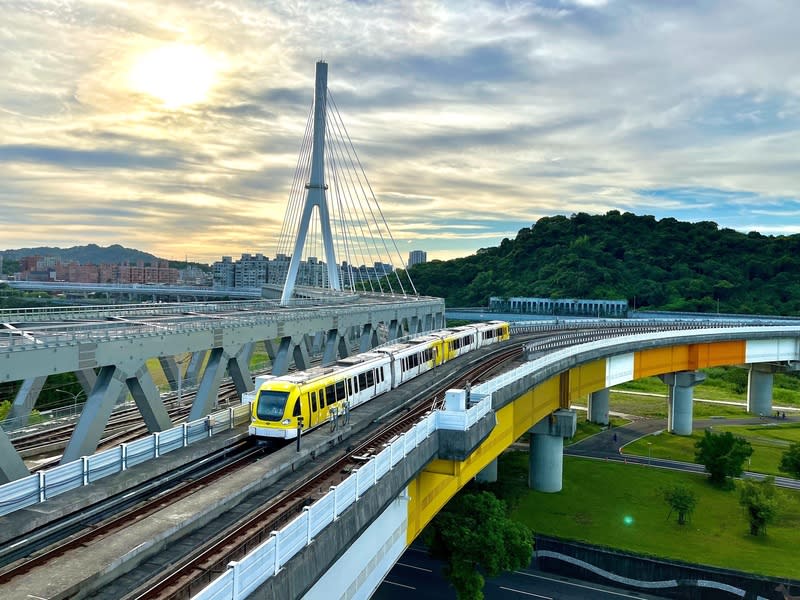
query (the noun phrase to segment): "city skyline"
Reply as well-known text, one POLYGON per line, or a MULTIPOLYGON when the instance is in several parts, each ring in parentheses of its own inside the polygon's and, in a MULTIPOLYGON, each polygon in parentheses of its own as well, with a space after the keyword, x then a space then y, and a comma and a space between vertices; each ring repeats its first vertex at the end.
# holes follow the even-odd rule
POLYGON ((547 215, 619 210, 689 221, 712 220, 724 227, 767 234, 800 234, 800 203, 796 174, 800 168, 800 77, 795 70, 800 51, 794 30, 800 6, 789 1, 672 3, 601 0, 544 0, 529 2, 276 3, 267 5, 239 0, 200 7, 193 3, 12 1, 5 5, 0 64, 7 75, 0 92, 0 221, 4 233, 2 248, 120 244, 166 258, 211 263, 223 255, 274 254, 313 92, 314 62, 324 58, 330 65, 329 86, 402 255, 424 248, 430 260, 464 256, 494 245, 547 215))

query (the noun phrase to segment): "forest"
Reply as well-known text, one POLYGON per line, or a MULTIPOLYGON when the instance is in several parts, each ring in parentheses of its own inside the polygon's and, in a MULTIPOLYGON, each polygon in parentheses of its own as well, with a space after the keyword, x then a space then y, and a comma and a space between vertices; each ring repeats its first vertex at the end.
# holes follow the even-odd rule
POLYGON ((412 267, 410 274, 420 294, 446 298, 447 307, 488 306, 489 296, 513 297, 518 296, 562 298, 627 299, 632 308, 679 311, 795 315, 800 314, 800 234, 785 236, 766 236, 757 232, 743 233, 706 221, 693 223, 611 211, 603 215, 576 214, 541 218, 533 225, 520 230, 515 239, 504 239, 498 247, 479 249, 475 255, 446 261, 436 260, 412 267))

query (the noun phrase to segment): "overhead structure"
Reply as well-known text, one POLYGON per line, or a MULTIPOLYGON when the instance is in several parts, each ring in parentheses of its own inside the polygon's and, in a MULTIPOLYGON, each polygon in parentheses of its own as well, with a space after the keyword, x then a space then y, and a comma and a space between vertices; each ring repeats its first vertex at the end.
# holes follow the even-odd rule
POLYGON ((365 291, 403 295, 418 295, 408 275, 403 258, 392 236, 327 85, 328 64, 321 61, 316 64, 314 103, 309 115, 276 253, 276 260, 271 266, 269 278, 271 284, 282 285, 281 305, 290 305, 297 286, 324 288, 337 292, 365 291))

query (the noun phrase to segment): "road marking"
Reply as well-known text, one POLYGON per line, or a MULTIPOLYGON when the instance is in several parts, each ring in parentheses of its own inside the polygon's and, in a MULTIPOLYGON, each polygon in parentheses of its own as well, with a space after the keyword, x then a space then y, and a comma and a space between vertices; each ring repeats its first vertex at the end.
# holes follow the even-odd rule
POLYGON ((499 586, 499 590, 500 589, 530 596, 547 600, 553 600, 553 598, 551 597, 515 589, 502 586, 499 586))
POLYGON ((384 584, 385 583, 408 589, 414 590, 418 589, 417 588, 388 580, 384 580, 384 584))
POLYGON ((561 579, 548 577, 520 571, 514 571, 514 573, 527 576, 572 586, 601 592, 611 595, 619 596, 625 598, 629 598, 635 600, 641 600, 643 596, 635 596, 613 591, 607 589, 586 585, 576 583, 561 579))
POLYGON ((429 569, 412 565, 404 563, 398 562, 397 565, 406 567, 426 572, 430 573, 434 572, 430 569, 429 569))

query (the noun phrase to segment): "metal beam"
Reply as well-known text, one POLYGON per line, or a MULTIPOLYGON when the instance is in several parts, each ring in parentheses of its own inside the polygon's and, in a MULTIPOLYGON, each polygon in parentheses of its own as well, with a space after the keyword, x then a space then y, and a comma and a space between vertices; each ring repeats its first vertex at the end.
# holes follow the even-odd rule
POLYGON ((101 368, 95 385, 85 404, 75 428, 62 457, 61 464, 69 462, 94 453, 118 398, 125 388, 126 375, 119 369, 112 365, 101 368))
POLYGON ((158 390, 147 367, 143 366, 139 369, 134 377, 127 379, 126 383, 141 414, 149 432, 163 431, 171 428, 173 424, 165 407, 158 390))
POLYGON ((46 380, 46 376, 40 376, 31 378, 24 380, 7 415, 5 420, 20 419, 27 419, 30 415, 34 407, 43 386, 46 380))

